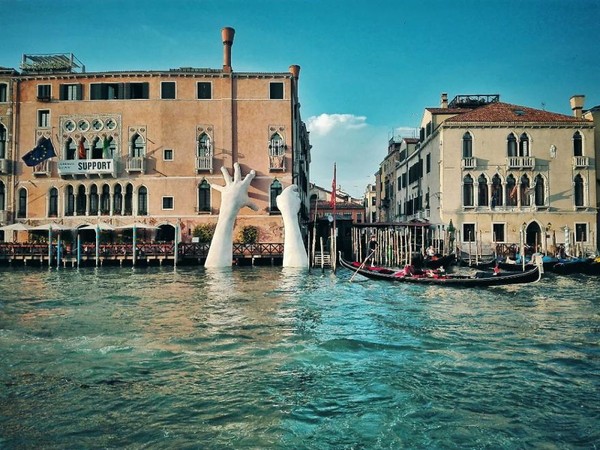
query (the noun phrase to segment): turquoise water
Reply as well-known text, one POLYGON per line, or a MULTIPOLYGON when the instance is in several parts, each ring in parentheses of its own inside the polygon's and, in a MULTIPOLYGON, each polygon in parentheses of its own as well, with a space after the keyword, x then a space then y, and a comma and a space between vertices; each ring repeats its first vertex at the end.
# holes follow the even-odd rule
POLYGON ((142 448, 187 449, 341 449, 455 448, 508 449, 518 448, 581 449, 600 448, 600 278, 549 276, 537 284, 475 290, 413 286, 355 279, 351 284, 349 271, 306 274, 275 267, 244 267, 212 271, 198 267, 137 269, 0 269, 0 449, 142 448))

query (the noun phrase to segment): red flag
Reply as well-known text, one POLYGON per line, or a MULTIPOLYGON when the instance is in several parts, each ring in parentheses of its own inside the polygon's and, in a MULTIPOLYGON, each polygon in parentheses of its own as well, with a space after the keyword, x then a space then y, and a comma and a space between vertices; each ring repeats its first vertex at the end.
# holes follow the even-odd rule
POLYGON ((330 203, 330 207, 334 209, 335 211, 336 201, 336 165, 334 162, 334 172, 332 184, 332 189, 330 203))
POLYGON ((79 142, 78 149, 78 158, 81 159, 86 159, 86 153, 83 141, 83 139, 82 138, 79 142))

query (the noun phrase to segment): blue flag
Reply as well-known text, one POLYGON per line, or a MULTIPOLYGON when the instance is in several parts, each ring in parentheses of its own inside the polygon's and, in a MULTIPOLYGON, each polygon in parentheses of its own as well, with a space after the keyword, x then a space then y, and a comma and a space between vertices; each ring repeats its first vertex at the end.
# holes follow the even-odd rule
POLYGON ((39 164, 45 160, 50 158, 56 156, 54 148, 51 141, 49 139, 42 137, 39 142, 37 146, 22 157, 22 159, 26 165, 30 167, 35 166, 39 164))

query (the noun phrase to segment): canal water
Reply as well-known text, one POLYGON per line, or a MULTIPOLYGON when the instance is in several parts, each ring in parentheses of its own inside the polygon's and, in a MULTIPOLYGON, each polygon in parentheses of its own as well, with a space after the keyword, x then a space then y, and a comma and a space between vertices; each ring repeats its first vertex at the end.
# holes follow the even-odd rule
POLYGON ((277 267, 238 267, 222 270, 188 267, 52 269, 0 268, 0 449, 150 448, 165 449, 324 449, 474 448, 481 449, 588 449, 600 447, 600 279, 550 276, 535 284, 475 290, 390 284, 351 277, 350 271, 301 273, 277 267))

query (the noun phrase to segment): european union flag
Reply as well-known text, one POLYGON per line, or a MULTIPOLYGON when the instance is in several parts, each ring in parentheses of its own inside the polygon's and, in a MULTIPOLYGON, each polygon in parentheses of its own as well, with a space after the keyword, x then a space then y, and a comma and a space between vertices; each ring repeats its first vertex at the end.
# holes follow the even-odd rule
POLYGON ((42 137, 35 148, 30 151, 21 158, 27 166, 31 167, 35 166, 39 164, 45 160, 50 158, 56 156, 54 148, 51 141, 49 139, 42 137))

